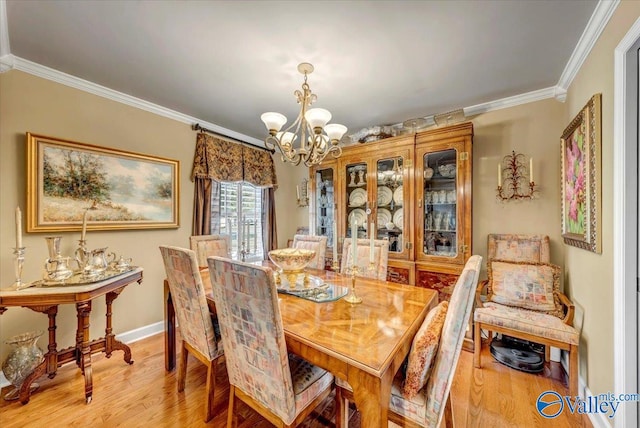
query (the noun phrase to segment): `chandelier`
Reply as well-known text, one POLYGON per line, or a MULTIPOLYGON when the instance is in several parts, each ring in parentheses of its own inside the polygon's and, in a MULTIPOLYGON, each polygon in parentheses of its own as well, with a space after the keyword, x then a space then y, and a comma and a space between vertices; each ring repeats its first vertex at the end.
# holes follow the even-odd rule
POLYGON ((260 116, 270 134, 265 139, 265 146, 269 149, 278 149, 282 155, 282 160, 297 165, 303 162, 306 167, 320 164, 330 152, 335 159, 340 156, 342 152, 339 141, 347 131, 346 126, 339 124, 328 124, 332 114, 327 110, 319 108, 308 109, 317 99, 316 95, 312 93, 307 82, 307 76, 313 72, 314 68, 310 63, 302 63, 297 66, 299 72, 305 75, 301 91, 297 89, 294 93, 297 103, 301 105, 301 110, 295 121, 284 131, 280 131, 287 121, 285 116, 276 112, 266 112, 260 116))

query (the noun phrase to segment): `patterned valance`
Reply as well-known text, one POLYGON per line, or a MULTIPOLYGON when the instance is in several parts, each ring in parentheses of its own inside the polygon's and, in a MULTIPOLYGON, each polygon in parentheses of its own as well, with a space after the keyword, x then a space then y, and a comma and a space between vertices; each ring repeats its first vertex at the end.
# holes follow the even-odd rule
POLYGON ((269 152, 248 147, 241 144, 232 142, 204 133, 199 133, 197 137, 193 168, 191 177, 192 181, 197 177, 202 178, 207 178, 217 181, 235 182, 244 181, 259 187, 277 187, 277 182, 273 160, 269 152))

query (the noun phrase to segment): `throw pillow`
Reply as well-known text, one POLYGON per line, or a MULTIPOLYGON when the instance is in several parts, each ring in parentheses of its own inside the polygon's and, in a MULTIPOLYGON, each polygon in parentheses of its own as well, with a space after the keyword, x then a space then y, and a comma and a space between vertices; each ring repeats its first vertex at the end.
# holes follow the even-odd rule
POLYGON ((403 388, 403 394, 408 399, 412 399, 426 385, 439 343, 441 333, 449 303, 447 300, 440 303, 428 313, 422 325, 413 340, 411 349, 409 354, 405 380, 403 388))
POLYGON ((489 283, 491 284, 491 301, 500 304, 549 313, 562 317, 562 308, 554 291, 559 291, 561 267, 549 263, 519 262, 495 259, 489 261, 488 266, 489 283))

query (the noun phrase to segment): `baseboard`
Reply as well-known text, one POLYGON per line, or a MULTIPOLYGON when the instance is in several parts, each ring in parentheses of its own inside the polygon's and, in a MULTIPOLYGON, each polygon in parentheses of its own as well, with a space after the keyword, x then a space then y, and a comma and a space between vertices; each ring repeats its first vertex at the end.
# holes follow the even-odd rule
MULTIPOLYGON (((164 332, 164 321, 155 323, 132 330, 116 335, 116 338, 123 343, 128 344, 141 340, 160 333, 164 332)), ((7 380, 2 371, 0 371, 0 389, 10 385, 10 382, 7 380)))

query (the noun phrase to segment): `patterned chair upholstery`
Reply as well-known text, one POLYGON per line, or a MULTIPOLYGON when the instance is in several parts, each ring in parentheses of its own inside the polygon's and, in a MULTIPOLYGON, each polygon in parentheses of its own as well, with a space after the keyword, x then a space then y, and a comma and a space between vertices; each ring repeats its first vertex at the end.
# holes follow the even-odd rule
POLYGON ((196 252, 198 263, 201 268, 207 268, 207 256, 213 256, 230 257, 231 244, 229 235, 195 235, 190 237, 190 248, 196 252))
POLYGON ((178 392, 184 391, 188 357, 190 353, 207 366, 205 417, 205 423, 213 418, 214 408, 215 374, 218 357, 223 356, 223 350, 217 325, 217 320, 212 319, 206 300, 204 288, 194 250, 168 246, 159 246, 162 256, 179 326, 182 339, 180 363, 178 374, 178 392))
MULTIPOLYGON (((482 257, 475 254, 469 258, 455 285, 443 325, 438 348, 426 386, 419 391, 417 395, 410 400, 403 395, 403 372, 399 370, 392 385, 389 409, 389 420, 403 427, 438 427, 443 418, 452 419, 449 394, 473 305, 475 292, 481 267, 482 257)), ((341 383, 337 383, 338 387, 338 395, 347 399, 352 399, 352 392, 341 383)), ((337 415, 336 419, 341 427, 345 426, 345 415, 337 415)), ((347 404, 341 405, 340 409, 348 409, 347 404)))
POLYGON ((295 427, 328 396, 333 385, 333 375, 292 354, 288 354, 278 302, 276 286, 270 269, 218 257, 209 257, 208 262, 215 303, 221 330, 222 340, 227 351, 225 356, 230 385, 228 426, 235 425, 234 406, 236 397, 254 409, 276 426, 295 427))
MULTIPOLYGON (((373 271, 369 269, 370 263, 370 239, 357 239, 357 253, 356 251, 357 266, 360 268, 358 276, 386 281, 387 273, 389 250, 389 240, 374 240, 374 262, 375 268, 373 271)), ((340 273, 346 274, 350 266, 352 266, 352 239, 345 239, 343 245, 340 273)))
POLYGON ((476 290, 476 308, 474 312, 474 366, 481 368, 482 329, 488 330, 490 339, 496 332, 545 345, 545 360, 549 362, 549 348, 553 346, 569 352, 569 389, 572 396, 578 395, 578 355, 579 333, 573 326, 574 305, 559 289, 560 268, 549 263, 549 237, 542 235, 525 235, 492 234, 488 235, 488 258, 487 262, 490 279, 483 281, 476 290), (481 299, 486 287, 486 300, 481 299), (502 269, 495 273, 496 266, 502 269))
POLYGON ((317 253, 314 258, 308 265, 308 267, 314 269, 324 270, 325 266, 325 257, 328 237, 324 236, 312 236, 295 234, 292 247, 313 250, 317 253))

